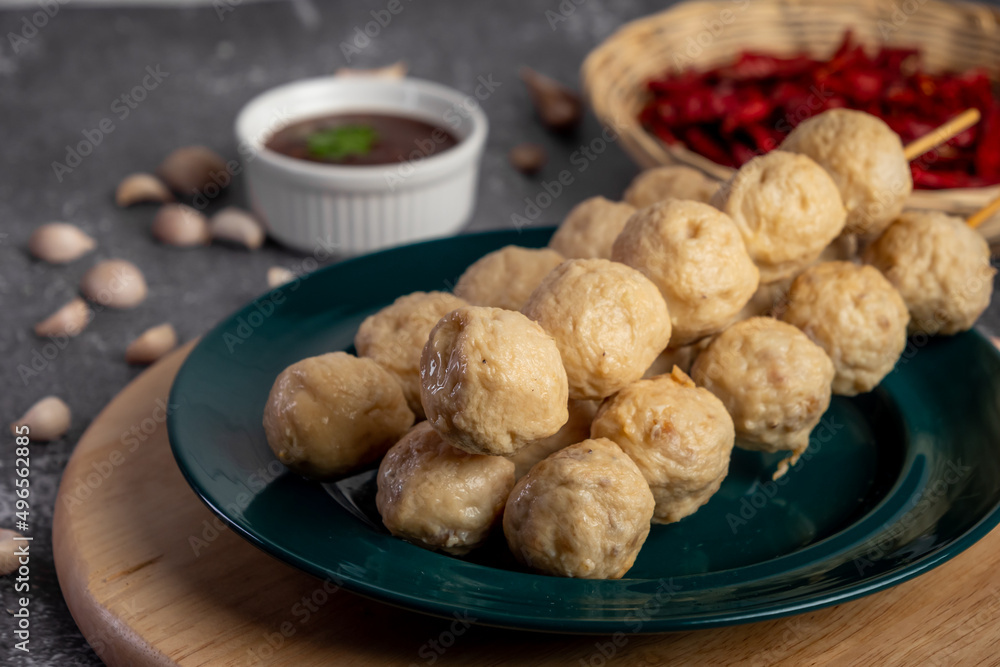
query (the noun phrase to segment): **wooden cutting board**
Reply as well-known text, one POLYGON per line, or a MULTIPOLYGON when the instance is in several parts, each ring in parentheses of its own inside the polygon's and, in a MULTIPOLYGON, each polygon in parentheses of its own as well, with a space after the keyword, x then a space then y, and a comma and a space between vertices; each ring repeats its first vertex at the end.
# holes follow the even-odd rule
POLYGON ((492 629, 416 614, 342 591, 329 591, 322 582, 262 553, 224 527, 186 485, 170 454, 163 415, 170 384, 189 349, 187 345, 140 376, 109 404, 85 433, 63 475, 54 518, 54 551, 59 580, 68 605, 84 635, 107 665, 296 665, 539 665, 622 666, 747 664, 752 665, 901 665, 1000 664, 1000 532, 995 531, 960 556, 924 576, 862 600, 796 617, 721 629, 655 636, 565 636, 492 629))

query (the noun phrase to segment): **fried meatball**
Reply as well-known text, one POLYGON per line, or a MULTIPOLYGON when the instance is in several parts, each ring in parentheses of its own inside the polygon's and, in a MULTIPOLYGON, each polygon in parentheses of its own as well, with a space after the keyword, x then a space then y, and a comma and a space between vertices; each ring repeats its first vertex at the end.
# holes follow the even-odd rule
POLYGON ((692 370, 692 378, 699 385, 709 390, 722 401, 734 421, 737 447, 770 452, 787 450, 798 456, 808 448, 809 435, 827 409, 831 399, 831 386, 835 373, 833 363, 825 352, 796 327, 769 317, 754 317, 735 324, 719 335, 697 359, 692 370))
POLYGON ((649 532, 655 499, 638 468, 613 441, 602 439, 588 439, 560 450, 535 465, 528 474, 516 483, 507 501, 503 518, 503 530, 512 553, 524 565, 544 573, 558 576, 593 579, 619 579, 630 569, 649 532))
POLYGON ((632 216, 613 245, 612 258, 644 273, 660 290, 668 305, 673 327, 672 346, 681 347, 722 330, 735 318, 757 290, 760 274, 747 252, 737 227, 727 215, 706 204, 692 201, 668 200, 640 210, 632 216))
POLYGON ((420 397, 420 357, 431 330, 444 315, 466 304, 462 299, 445 292, 416 292, 399 298, 394 302, 363 321, 355 336, 354 343, 359 356, 370 358, 395 375, 401 386, 409 406, 419 420, 425 417, 420 397))
POLYGON ((550 273, 526 303, 522 312, 550 333, 558 346, 569 383, 570 398, 596 400, 606 397, 639 378, 670 340, 671 324, 667 307, 656 286, 638 271, 622 264, 602 259, 578 259, 566 261, 550 273))
POLYGON ((789 134, 781 145, 780 150, 807 155, 827 171, 836 183, 847 211, 846 232, 859 235, 876 236, 898 217, 913 187, 910 168, 899 136, 882 120, 864 112, 845 109, 831 109, 802 122, 789 134))
POLYGON ((556 342, 543 328, 520 313, 497 308, 464 306, 447 315, 433 328, 421 357, 421 399, 428 420, 447 442, 472 454, 510 455, 530 442, 555 434, 568 420, 568 394, 567 379, 556 342))
POLYGON ((910 313, 910 331, 923 333, 951 335, 971 328, 990 303, 995 271, 990 264, 990 253, 988 245, 981 235, 966 224, 964 220, 938 212, 905 212, 864 252, 864 261, 879 269, 900 293, 910 313))
POLYGON ((592 424, 591 433, 592 438, 607 438, 617 443, 636 464, 650 487, 656 502, 653 523, 673 523, 696 512, 719 488, 727 473, 735 436, 733 421, 721 401, 706 389, 697 387, 679 368, 671 373, 633 383, 603 404, 592 424))
POLYGON ((648 169, 642 172, 635 177, 623 195, 623 200, 638 209, 669 199, 682 199, 708 203, 719 186, 718 182, 710 178, 697 169, 680 165, 670 165, 648 169))
POLYGON ((898 291, 874 267, 857 265, 847 262, 824 262, 808 269, 795 279, 789 293, 788 305, 781 319, 798 328, 825 350, 833 362, 836 372, 832 387, 834 394, 851 396, 871 390, 891 371, 905 347, 909 315, 904 302, 898 291))
POLYGON ((471 454, 448 445, 427 422, 422 422, 409 431, 384 457, 378 470, 376 504, 384 524, 392 534, 424 547, 460 556, 483 543, 499 520, 505 503, 515 481, 513 463, 502 457, 471 454))
POLYGON ((476 306, 486 306, 518 311, 545 276, 565 259, 557 251, 548 248, 533 249, 510 245, 485 255, 468 267, 459 279, 454 289, 455 295, 476 306))
POLYGON ((599 195, 585 200, 573 208, 557 229, 548 245, 567 259, 582 258, 597 258, 610 259, 613 242, 623 228, 628 219, 637 210, 632 205, 621 202, 613 202, 599 195))
POLYGON ((395 378, 371 359, 361 359, 340 351, 300 360, 280 373, 271 388, 263 416, 263 425, 269 446, 281 462, 294 472, 311 479, 328 480, 352 471, 374 461, 385 453, 413 423, 414 417, 395 378))
POLYGON ((554 435, 528 444, 509 457, 516 467, 516 478, 520 479, 537 463, 551 454, 565 447, 589 438, 591 424, 599 406, 597 401, 576 400, 570 399, 568 406, 569 418, 565 425, 554 435))
POLYGON ((717 192, 711 203, 731 217, 739 229, 748 253, 760 270, 760 282, 766 284, 791 277, 816 260, 824 249, 840 234, 845 224, 846 214, 837 186, 825 170, 807 156, 783 151, 773 151, 748 161, 717 192))
MULTIPOLYGON (((740 321, 758 316, 766 316, 780 319, 787 305, 788 293, 794 278, 787 278, 768 284, 761 284, 758 289, 736 319, 740 321)), ((857 255, 858 247, 857 237, 853 235, 842 234, 823 250, 818 259, 814 264, 827 261, 854 261, 858 259, 857 255)))

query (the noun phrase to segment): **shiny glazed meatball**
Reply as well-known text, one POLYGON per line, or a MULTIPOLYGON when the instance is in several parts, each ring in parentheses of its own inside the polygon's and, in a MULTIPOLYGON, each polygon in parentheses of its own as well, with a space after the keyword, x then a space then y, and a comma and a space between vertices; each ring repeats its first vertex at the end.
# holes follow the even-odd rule
POLYGON ((447 444, 427 422, 422 422, 409 431, 386 455, 379 468, 376 504, 384 524, 392 534, 425 547, 461 556, 482 543, 497 523, 514 482, 514 463, 502 457, 470 454, 447 444))

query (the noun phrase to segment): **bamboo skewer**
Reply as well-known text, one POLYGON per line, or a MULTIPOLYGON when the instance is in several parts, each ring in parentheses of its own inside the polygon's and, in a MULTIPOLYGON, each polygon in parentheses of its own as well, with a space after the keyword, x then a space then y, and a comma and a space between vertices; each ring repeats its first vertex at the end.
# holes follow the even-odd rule
MULTIPOLYGON (((981 115, 978 109, 970 108, 923 136, 908 144, 904 148, 904 154, 907 160, 911 161, 938 146, 948 141, 980 121, 981 115)), ((971 228, 976 228, 1000 210, 1000 196, 968 217, 966 221, 971 228)))
POLYGON ((904 146, 904 154, 908 162, 938 146, 946 142, 977 123, 982 116, 977 108, 970 108, 927 134, 904 146))
POLYGON ((976 228, 993 215, 1000 211, 1000 197, 998 197, 971 215, 967 219, 967 224, 972 228, 976 228))

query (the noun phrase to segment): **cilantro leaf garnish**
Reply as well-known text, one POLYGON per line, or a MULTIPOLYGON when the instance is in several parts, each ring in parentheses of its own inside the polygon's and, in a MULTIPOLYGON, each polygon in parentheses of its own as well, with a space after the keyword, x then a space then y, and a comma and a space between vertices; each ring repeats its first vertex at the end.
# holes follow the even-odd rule
POLYGON ((338 161, 350 156, 364 156, 369 154, 378 138, 378 134, 372 126, 366 125, 344 125, 313 132, 307 138, 307 145, 309 153, 315 157, 327 160, 338 161))

